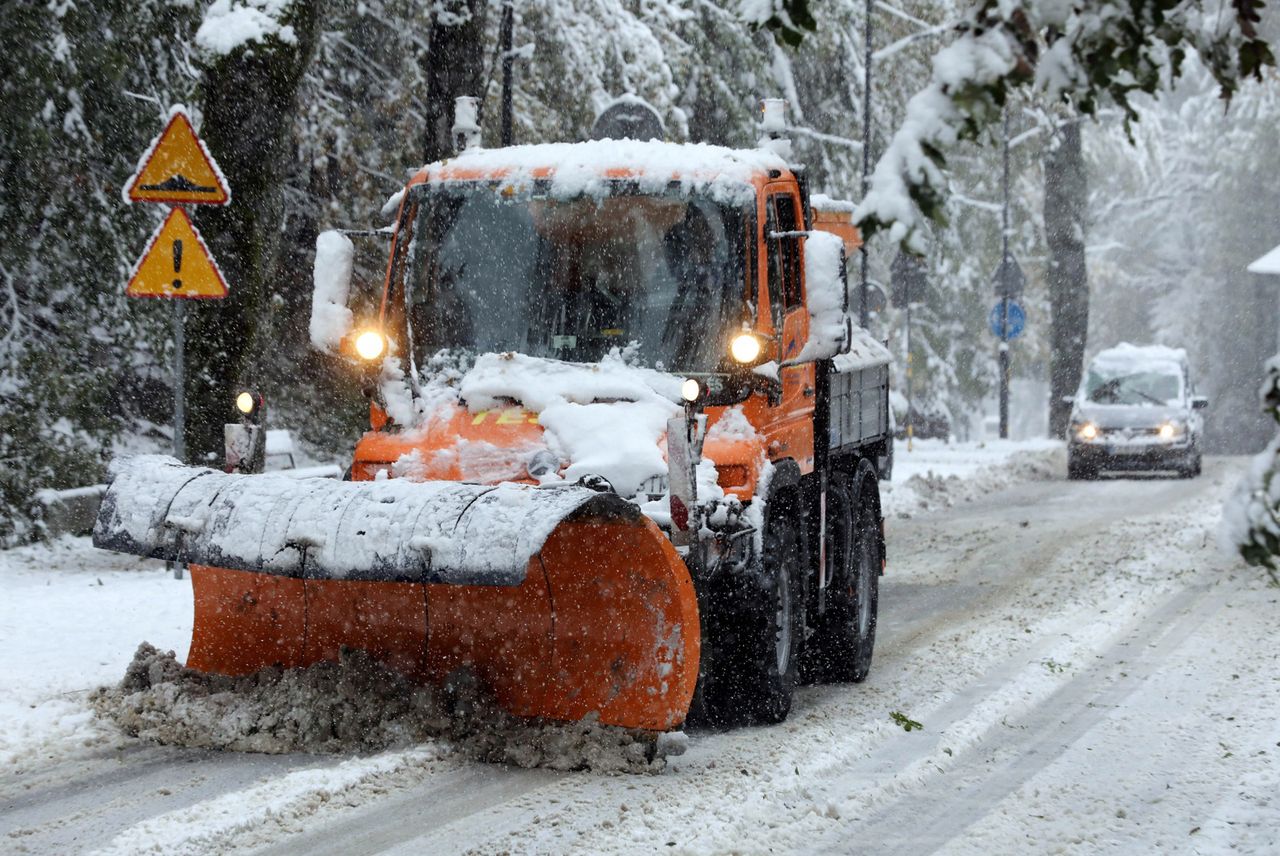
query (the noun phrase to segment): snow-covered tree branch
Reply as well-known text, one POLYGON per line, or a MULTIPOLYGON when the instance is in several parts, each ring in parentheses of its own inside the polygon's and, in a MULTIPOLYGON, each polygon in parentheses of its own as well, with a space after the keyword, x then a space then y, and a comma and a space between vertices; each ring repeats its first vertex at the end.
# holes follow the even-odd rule
POLYGON ((934 57, 931 79, 907 104, 905 116, 874 171, 870 191, 855 213, 865 235, 887 229, 891 238, 921 251, 920 226, 925 218, 941 222, 947 186, 945 152, 962 140, 974 140, 998 117, 1012 90, 1031 87, 1053 100, 1072 101, 1083 113, 1093 114, 1100 102, 1113 101, 1131 120, 1137 115, 1129 99, 1133 92, 1155 93, 1162 83, 1178 79, 1189 50, 1198 54, 1219 85, 1222 96, 1229 99, 1244 78, 1260 78, 1262 67, 1275 64, 1271 49, 1255 30, 1263 0, 1139 0, 1122 3, 1116 0, 980 0, 957 28, 957 37, 934 57))

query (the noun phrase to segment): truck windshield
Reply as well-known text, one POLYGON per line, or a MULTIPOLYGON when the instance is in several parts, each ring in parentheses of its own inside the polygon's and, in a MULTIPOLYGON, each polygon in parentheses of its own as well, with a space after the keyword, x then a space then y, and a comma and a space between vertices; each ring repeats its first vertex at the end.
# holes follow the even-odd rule
POLYGON ((744 212, 705 199, 677 195, 642 195, 606 181, 607 193, 566 199, 511 194, 485 183, 421 187, 400 235, 410 234, 397 275, 404 284, 407 330, 417 364, 443 349, 473 354, 509 351, 575 362, 596 362, 613 348, 629 349, 629 357, 661 371, 714 372, 726 350, 725 341, 744 318, 744 212))
POLYGON ((1177 404, 1181 399, 1181 376, 1175 370, 1161 371, 1103 371, 1095 368, 1090 370, 1086 382, 1086 396, 1088 401, 1101 404, 1156 405, 1177 404))

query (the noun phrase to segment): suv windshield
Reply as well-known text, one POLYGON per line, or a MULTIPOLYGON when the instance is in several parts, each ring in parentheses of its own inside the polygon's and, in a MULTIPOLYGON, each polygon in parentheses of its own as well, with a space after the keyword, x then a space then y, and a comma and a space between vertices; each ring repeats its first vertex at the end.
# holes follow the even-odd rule
POLYGON ((404 283, 407 331, 417 365, 444 348, 469 353, 515 351, 534 356, 581 362, 597 361, 613 348, 629 348, 629 357, 661 371, 714 372, 725 352, 725 340, 744 318, 744 212, 702 198, 677 195, 640 195, 624 182, 604 182, 604 193, 567 198, 515 194, 487 183, 453 183, 418 188, 400 235, 412 235, 407 247, 398 248, 395 281, 404 283))
POLYGON ((1181 375, 1172 369, 1161 371, 1146 370, 1126 373, 1122 370, 1102 370, 1091 367, 1086 382, 1086 397, 1089 402, 1104 404, 1147 405, 1158 405, 1177 404, 1181 398, 1181 375))

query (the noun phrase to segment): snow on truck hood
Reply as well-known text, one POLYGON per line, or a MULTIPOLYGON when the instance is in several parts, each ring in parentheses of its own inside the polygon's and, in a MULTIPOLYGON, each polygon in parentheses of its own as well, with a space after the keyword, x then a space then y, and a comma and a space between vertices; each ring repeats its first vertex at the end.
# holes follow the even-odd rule
MULTIPOLYGON (((679 414, 681 376, 627 364, 622 353, 616 350, 595 364, 579 364, 512 353, 480 355, 466 372, 433 376, 416 406, 409 396, 397 364, 384 378, 383 389, 389 413, 400 424, 417 426, 420 431, 440 430, 458 407, 477 414, 510 406, 514 402, 538 417, 546 447, 567 464, 562 476, 569 482, 590 474, 606 478, 621 496, 634 496, 646 480, 668 473, 662 444, 668 420, 679 414)), ((454 441, 461 452, 476 442, 463 436, 454 441)), ((525 447, 509 449, 511 455, 528 456, 534 450, 525 447)), ((401 461, 406 473, 412 471, 418 460, 401 461)))

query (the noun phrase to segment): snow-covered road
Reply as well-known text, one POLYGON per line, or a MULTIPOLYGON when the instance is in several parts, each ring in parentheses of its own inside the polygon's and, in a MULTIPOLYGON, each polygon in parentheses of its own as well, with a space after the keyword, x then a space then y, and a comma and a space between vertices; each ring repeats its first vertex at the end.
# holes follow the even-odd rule
MULTIPOLYGON (((895 483, 889 502, 890 570, 883 583, 879 642, 873 674, 864 685, 806 688, 783 726, 693 734, 688 752, 657 776, 609 776, 481 766, 435 744, 355 759, 201 752, 143 745, 116 736, 85 713, 80 689, 120 676, 133 643, 143 638, 183 652, 183 607, 172 580, 118 566, 66 571, 54 585, 38 562, 57 552, 14 551, 5 568, 0 638, 9 656, 0 679, 0 852, 61 852, 484 853, 707 853, 1278 852, 1280 846, 1280 672, 1274 666, 1274 640, 1280 638, 1280 590, 1219 554, 1213 540, 1221 498, 1244 468, 1240 460, 1211 460, 1198 481, 1123 479, 1078 484, 1005 459, 1005 475, 956 466, 969 488, 922 478, 895 483), (95 588, 108 615, 65 614, 85 602, 67 583, 95 588), (83 668, 55 645, 85 648, 83 668), (967 500, 941 510, 938 496, 967 500)), ((88 551, 63 544, 67 559, 88 551)))

